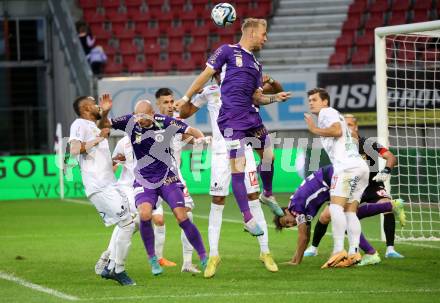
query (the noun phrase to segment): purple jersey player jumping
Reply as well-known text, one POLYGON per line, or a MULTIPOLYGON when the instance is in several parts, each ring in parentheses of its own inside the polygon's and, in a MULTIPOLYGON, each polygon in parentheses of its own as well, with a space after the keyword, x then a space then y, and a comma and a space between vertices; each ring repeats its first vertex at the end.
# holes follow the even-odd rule
MULTIPOLYGON (((306 178, 297 190, 291 197, 288 207, 282 208, 284 212, 284 216, 275 216, 274 221, 276 228, 279 230, 290 227, 298 226, 298 238, 296 251, 291 260, 287 263, 291 265, 297 265, 301 263, 304 253, 310 238, 310 228, 311 222, 320 209, 320 207, 330 200, 330 187, 333 174, 333 165, 328 165, 321 168, 306 178)), ((394 210, 394 205, 391 201, 387 203, 374 204, 364 203, 358 208, 357 215, 359 219, 365 218, 389 211, 394 210)), ((361 233, 360 242, 360 247, 366 252, 371 251, 371 246, 361 233)))
POLYGON ((245 163, 244 148, 247 143, 251 142, 253 147, 262 159, 259 170, 263 185, 264 191, 260 196, 260 201, 270 207, 272 211, 281 215, 281 210, 272 194, 273 166, 274 157, 267 131, 259 114, 259 105, 264 105, 276 102, 283 102, 290 98, 290 92, 281 92, 270 96, 262 94, 262 67, 255 57, 253 52, 261 49, 267 39, 267 25, 265 19, 245 19, 242 25, 242 36, 239 44, 226 44, 217 49, 207 62, 207 67, 195 80, 182 99, 177 101, 175 105, 177 109, 194 96, 216 72, 221 72, 221 97, 222 103, 217 122, 221 133, 226 140, 230 158, 232 178, 232 189, 245 222, 245 229, 253 235, 258 236, 264 233, 251 214, 248 203, 245 182, 245 163))
MULTIPOLYGON (((170 145, 174 135, 180 132, 184 137, 202 138, 203 134, 197 129, 191 127, 183 122, 167 116, 155 114, 151 103, 147 100, 142 100, 135 105, 135 113, 112 119, 101 119, 101 127, 110 127, 126 132, 130 139, 137 162, 134 172, 135 178, 134 187, 135 201, 140 217, 140 233, 152 267, 152 274, 159 275, 163 271, 155 254, 154 243, 154 234, 151 221, 152 211, 155 207, 159 196, 169 205, 189 241, 199 255, 202 268, 206 268, 207 257, 200 233, 195 225, 188 219, 185 209, 184 196, 180 180, 173 164, 170 145)), ((102 98, 103 117, 107 116, 112 106, 111 96, 103 94, 102 98)))

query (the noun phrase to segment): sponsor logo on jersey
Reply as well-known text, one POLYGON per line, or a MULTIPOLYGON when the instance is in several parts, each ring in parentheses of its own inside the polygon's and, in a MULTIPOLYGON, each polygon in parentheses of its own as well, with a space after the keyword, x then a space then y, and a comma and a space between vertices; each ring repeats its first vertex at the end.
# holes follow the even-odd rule
POLYGON ((218 185, 218 184, 216 181, 212 186, 211 184, 210 190, 213 192, 219 192, 223 191, 223 187, 218 185))

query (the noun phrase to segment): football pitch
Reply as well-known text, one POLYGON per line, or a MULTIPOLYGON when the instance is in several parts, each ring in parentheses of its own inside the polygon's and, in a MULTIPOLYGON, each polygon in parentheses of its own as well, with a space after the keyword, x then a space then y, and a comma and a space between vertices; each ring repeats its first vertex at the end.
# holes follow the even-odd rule
MULTIPOLYGON (((277 273, 269 273, 258 259, 259 251, 257 240, 243 231, 240 214, 232 197, 229 197, 223 215, 223 222, 219 249, 222 259, 216 276, 209 280, 200 275, 193 275, 180 272, 182 260, 180 236, 180 229, 167 207, 165 257, 178 263, 178 267, 166 268, 161 276, 153 277, 150 269, 139 233, 134 234, 132 247, 126 266, 128 274, 137 282, 137 286, 122 287, 114 281, 102 279, 94 273, 94 264, 107 245, 113 229, 104 227, 94 207, 85 200, 52 200, 6 201, 0 202, 0 302, 67 302, 71 301, 104 302, 297 302, 437 302, 440 294, 440 242, 396 242, 396 249, 404 255, 404 259, 384 259, 385 244, 379 240, 379 217, 362 220, 363 231, 380 253, 383 261, 379 265, 354 268, 321 270, 320 266, 326 261, 331 251, 332 237, 325 235, 317 257, 304 258, 302 265, 292 267, 281 263, 290 259, 296 246, 297 229, 276 232, 271 224, 272 216, 264 208, 269 227, 270 249, 281 270, 277 273)), ((205 245, 208 251, 207 233, 210 198, 205 195, 197 195, 194 221, 202 233, 205 245)), ((289 194, 277 195, 281 205, 287 205, 289 194)), ((198 264, 198 258, 194 252, 194 263, 198 264)))

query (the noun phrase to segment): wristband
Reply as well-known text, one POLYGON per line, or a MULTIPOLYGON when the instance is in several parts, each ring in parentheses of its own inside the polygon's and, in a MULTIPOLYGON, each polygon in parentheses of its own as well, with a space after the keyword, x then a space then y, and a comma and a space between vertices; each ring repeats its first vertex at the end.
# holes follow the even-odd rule
POLYGON ((385 167, 383 170, 384 173, 390 174, 392 170, 390 167, 385 167))
POLYGON ((183 101, 188 102, 190 99, 188 96, 184 95, 182 98, 183 101))

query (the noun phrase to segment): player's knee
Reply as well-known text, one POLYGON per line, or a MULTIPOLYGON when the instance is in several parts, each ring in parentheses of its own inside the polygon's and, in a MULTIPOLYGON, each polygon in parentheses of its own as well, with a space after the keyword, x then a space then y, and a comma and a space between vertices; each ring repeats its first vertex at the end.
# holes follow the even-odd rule
POLYGON ((150 210, 143 208, 139 208, 139 216, 141 221, 148 221, 152 219, 152 215, 150 210))
POLYGON ((225 197, 223 196, 213 196, 212 199, 212 203, 218 205, 225 205, 225 197))
POLYGON ((152 217, 153 223, 157 226, 163 226, 165 224, 163 215, 155 215, 153 216, 152 217))
POLYGON ((253 193, 249 193, 247 196, 249 201, 258 200, 259 198, 259 193, 257 192, 253 193))
POLYGON ((321 214, 319 218, 320 223, 324 224, 326 225, 330 223, 331 219, 330 210, 329 212, 328 206, 321 214))
POLYGON ((186 212, 184 208, 178 207, 173 210, 173 211, 177 221, 180 223, 188 219, 187 213, 186 212))

